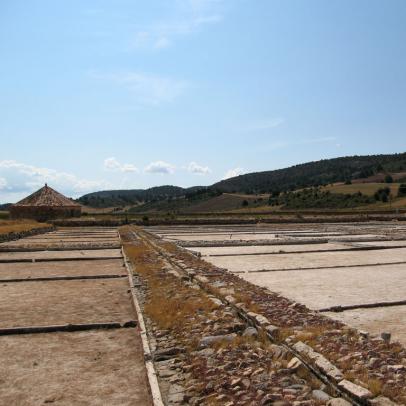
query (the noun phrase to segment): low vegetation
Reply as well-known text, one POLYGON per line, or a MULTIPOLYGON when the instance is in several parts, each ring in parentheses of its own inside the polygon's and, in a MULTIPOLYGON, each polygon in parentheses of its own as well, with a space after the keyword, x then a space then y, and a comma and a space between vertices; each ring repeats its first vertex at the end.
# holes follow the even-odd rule
POLYGON ((398 191, 398 197, 406 197, 406 184, 404 183, 402 184, 400 184, 398 191))
MULTIPOLYGON (((174 331, 183 331, 186 325, 186 321, 198 315, 204 316, 208 318, 214 308, 213 302, 200 292, 187 288, 180 280, 164 271, 165 264, 145 242, 139 240, 136 245, 133 243, 124 245, 125 251, 129 258, 134 268, 135 272, 141 276, 147 284, 150 293, 147 297, 144 306, 145 311, 148 317, 162 329, 170 329, 174 331)), ((125 240, 126 228, 124 228, 122 234, 125 240)))
POLYGON ((406 181, 406 153, 401 154, 343 157, 302 164, 279 170, 251 173, 224 180, 207 187, 198 186, 187 188, 166 185, 143 190, 116 190, 96 192, 82 196, 78 201, 83 205, 98 208, 109 208, 113 211, 128 210, 133 213, 156 212, 202 212, 234 210, 241 208, 254 208, 268 205, 265 198, 261 203, 264 194, 274 198, 282 193, 289 198, 284 207, 299 208, 348 208, 375 203, 374 200, 369 200, 359 194, 373 196, 379 187, 389 187, 395 197, 400 182, 406 181), (315 187, 326 187, 331 192, 343 196, 332 196, 326 195, 310 198, 306 193, 305 203, 297 202, 289 192, 313 188, 315 187), (361 186, 361 182, 368 184, 381 182, 382 186, 361 186))
POLYGON ((96 192, 84 195, 78 199, 78 202, 84 205, 99 208, 113 207, 117 206, 121 207, 132 206, 144 203, 151 203, 179 198, 193 193, 194 191, 202 189, 201 187, 194 187, 186 189, 179 187, 167 185, 163 186, 155 187, 144 190, 143 189, 127 190, 113 190, 96 192))
POLYGON ((283 192, 340 182, 345 182, 349 183, 353 180, 358 179, 364 179, 375 177, 377 181, 385 182, 389 179, 388 175, 394 180, 398 181, 406 176, 406 153, 400 154, 361 156, 344 157, 313 162, 302 164, 279 170, 251 173, 221 181, 212 186, 223 192, 236 193, 234 192, 256 193, 283 192))
POLYGON ((361 193, 347 194, 332 193, 329 191, 324 191, 319 188, 312 188, 294 192, 289 192, 283 193, 275 197, 270 196, 269 203, 272 206, 282 206, 282 208, 291 209, 306 209, 311 208, 326 209, 349 208, 370 204, 374 202, 374 199, 361 193))
POLYGON ((387 202, 391 199, 393 198, 393 197, 389 188, 387 187, 383 188, 381 188, 376 191, 374 195, 375 200, 383 202, 387 202))
POLYGON ((5 234, 25 232, 35 229, 45 228, 50 227, 50 224, 44 223, 39 223, 33 220, 0 220, 0 235, 5 235, 5 234))

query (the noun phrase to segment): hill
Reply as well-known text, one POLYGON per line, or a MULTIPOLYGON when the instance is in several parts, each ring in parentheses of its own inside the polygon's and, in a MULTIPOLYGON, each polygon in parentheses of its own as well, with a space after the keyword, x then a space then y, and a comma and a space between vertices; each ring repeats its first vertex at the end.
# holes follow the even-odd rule
POLYGON ((122 190, 112 190, 96 192, 84 195, 78 199, 78 202, 84 205, 99 208, 113 207, 117 206, 121 207, 159 201, 164 201, 185 196, 188 193, 201 189, 199 186, 186 189, 181 187, 165 185, 164 186, 154 187, 148 189, 122 190))
MULTIPOLYGON (((385 173, 406 172, 406 157, 406 153, 399 154, 344 157, 317 161, 293 166, 288 168, 271 171, 257 172, 246 174, 221 181, 211 186, 214 188, 223 192, 234 193, 260 193, 292 191, 298 189, 329 184, 333 183, 364 179, 380 174, 384 177, 385 173)), ((406 179, 406 173, 403 175, 406 179)))
POLYGON ((171 199, 163 201, 156 201, 147 203, 133 207, 129 211, 133 213, 175 212, 179 212, 187 214, 200 213, 227 212, 239 209, 243 207, 248 208, 255 208, 268 203, 268 196, 263 197, 259 197, 255 195, 231 194, 225 193, 220 193, 211 191, 204 194, 203 193, 199 194, 199 198, 194 198, 186 197, 175 199, 171 199))
POLYGON ((175 211, 192 212, 203 212, 236 210, 240 206, 253 207, 268 205, 268 198, 264 196, 250 200, 249 196, 270 194, 274 198, 285 192, 298 191, 309 188, 324 186, 326 192, 331 192, 333 196, 325 194, 304 193, 300 195, 288 195, 273 200, 273 205, 295 208, 304 207, 323 207, 326 203, 328 207, 353 207, 366 204, 372 204, 372 200, 354 195, 359 194, 371 196, 381 187, 390 182, 398 182, 392 184, 393 194, 401 182, 406 182, 406 153, 396 154, 344 157, 306 163, 279 170, 250 173, 221 181, 207 187, 199 186, 188 188, 167 185, 146 189, 101 191, 82 196, 78 201, 83 205, 98 208, 116 207, 129 208, 133 212, 175 211))

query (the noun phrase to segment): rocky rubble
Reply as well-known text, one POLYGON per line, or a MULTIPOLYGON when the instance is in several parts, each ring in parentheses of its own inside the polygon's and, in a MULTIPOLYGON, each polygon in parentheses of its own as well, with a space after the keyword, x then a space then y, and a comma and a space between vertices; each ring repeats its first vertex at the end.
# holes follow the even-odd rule
POLYGON ((13 232, 5 234, 0 234, 0 243, 17 240, 20 239, 36 235, 43 234, 49 232, 54 231, 55 227, 49 226, 51 227, 42 227, 36 228, 26 231, 17 232, 13 232))
MULTIPOLYGON (((280 342, 293 346, 296 342, 302 341, 323 357, 333 367, 329 367, 333 374, 330 379, 337 382, 339 388, 346 393, 354 395, 360 402, 385 405, 394 404, 389 399, 400 404, 406 404, 406 351, 399 343, 391 343, 379 337, 372 337, 308 309, 307 307, 245 281, 223 269, 217 268, 186 251, 157 239, 153 242, 166 252, 168 258, 194 280, 218 298, 222 298, 232 306, 236 305, 246 313, 252 312, 263 316, 277 332, 274 338, 280 342)), ((314 360, 315 367, 322 370, 319 357, 318 365, 314 360)))
POLYGON ((118 241, 117 243, 108 241, 106 242, 63 242, 55 241, 57 242, 53 242, 33 243, 21 244, 5 243, 0 245, 0 252, 13 252, 36 251, 51 250, 55 251, 62 250, 83 250, 100 249, 107 248, 105 249, 117 248, 117 249, 121 248, 121 244, 118 241))
POLYGON ((228 240, 214 241, 214 242, 205 240, 191 241, 186 241, 180 240, 176 241, 177 245, 184 247, 213 247, 254 246, 289 245, 295 244, 299 245, 304 244, 316 244, 327 243, 328 239, 324 238, 312 239, 301 239, 289 240, 285 239, 279 239, 271 240, 267 239, 247 240, 228 240))
POLYGON ((282 345, 272 344, 262 329, 255 328, 242 320, 234 307, 220 301, 185 278, 175 270, 154 251, 144 248, 143 254, 133 255, 127 245, 126 251, 134 267, 137 293, 145 315, 153 357, 165 403, 169 405, 243 405, 312 406, 329 404, 333 405, 337 395, 319 380, 282 345), (161 308, 156 312, 157 304, 161 308), (178 311, 172 312, 179 305, 178 311))

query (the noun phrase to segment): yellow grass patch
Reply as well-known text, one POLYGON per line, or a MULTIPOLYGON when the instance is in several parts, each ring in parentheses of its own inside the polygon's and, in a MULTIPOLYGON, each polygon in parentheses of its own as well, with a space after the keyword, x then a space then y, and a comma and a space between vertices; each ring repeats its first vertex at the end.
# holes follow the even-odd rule
POLYGON ((177 278, 163 270, 165 264, 143 241, 136 245, 124 245, 125 251, 134 267, 134 271, 142 276, 147 281, 149 292, 144 308, 147 315, 152 320, 162 329, 181 330, 186 328, 187 321, 194 317, 204 315, 207 319, 216 306, 208 297, 201 292, 187 287, 177 278))
POLYGON ((355 183, 350 185, 340 184, 330 185, 323 188, 323 190, 327 190, 333 193, 352 194, 360 192, 364 194, 369 196, 373 196, 378 189, 389 187, 393 196, 397 196, 398 191, 400 183, 355 183))
POLYGON ((39 223, 33 220, 0 220, 0 235, 16 232, 16 233, 21 232, 29 231, 33 229, 43 228, 50 227, 50 224, 44 223, 39 223))

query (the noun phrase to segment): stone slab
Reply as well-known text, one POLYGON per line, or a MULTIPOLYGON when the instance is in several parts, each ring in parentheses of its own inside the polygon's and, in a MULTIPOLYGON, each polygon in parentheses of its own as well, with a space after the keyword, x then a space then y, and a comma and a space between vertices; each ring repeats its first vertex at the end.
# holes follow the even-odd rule
POLYGON ((335 265, 339 266, 372 265, 386 263, 406 262, 406 248, 400 248, 396 249, 359 251, 331 252, 309 253, 293 254, 269 256, 270 255, 245 256, 223 257, 213 257, 209 261, 220 267, 229 269, 231 271, 242 271, 275 270, 291 269, 331 267, 335 265))
POLYGON ((78 333, 59 333, 0 337, 0 365, 0 404, 12 406, 26 406, 50 404, 61 406, 99 406, 106 405, 113 406, 152 405, 149 393, 139 335, 136 329, 121 329, 119 330, 82 332, 78 333))
POLYGON ((61 251, 45 251, 23 252, 0 252, 0 260, 9 260, 46 259, 70 259, 74 258, 77 259, 81 259, 97 257, 106 258, 114 257, 121 258, 121 249, 104 249, 102 250, 83 250, 61 251))
POLYGON ((58 281, 36 282, 5 283, 0 284, 0 327, 5 328, 22 326, 79 323, 106 322, 124 322, 134 319, 135 315, 130 296, 128 281, 124 278, 118 279, 92 280, 58 281))
POLYGON ((266 253, 268 254, 284 252, 311 251, 316 251, 341 250, 339 249, 347 250, 351 247, 347 246, 349 245, 329 243, 323 244, 285 245, 259 246, 224 247, 193 247, 189 249, 193 251, 200 252, 203 256, 218 255, 227 255, 250 254, 257 254, 266 253))
POLYGON ((324 313, 328 316, 343 322, 361 330, 364 330, 379 336, 383 332, 390 332, 392 335, 392 341, 398 341, 406 347, 406 306, 395 306, 397 307, 392 307, 368 309, 359 309, 351 310, 339 313, 324 313))
POLYGON ((22 263, 0 263, 0 280, 5 279, 48 277, 90 275, 110 275, 112 274, 125 275, 126 273, 125 267, 122 259, 115 259, 111 260, 77 261, 34 262, 22 263))
POLYGON ((303 303, 309 307, 316 310, 323 308, 340 305, 350 305, 388 301, 402 300, 406 299, 406 278, 405 265, 390 265, 386 266, 358 268, 338 268, 318 270, 261 273, 247 274, 240 274, 243 278, 258 285, 266 287, 272 291, 277 292, 295 301, 303 303))

